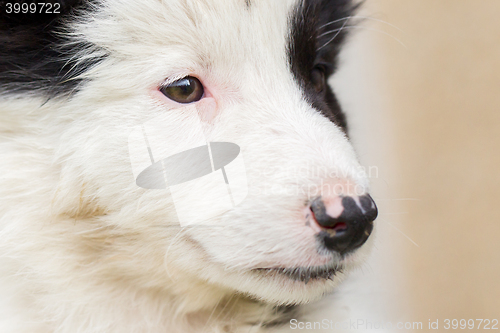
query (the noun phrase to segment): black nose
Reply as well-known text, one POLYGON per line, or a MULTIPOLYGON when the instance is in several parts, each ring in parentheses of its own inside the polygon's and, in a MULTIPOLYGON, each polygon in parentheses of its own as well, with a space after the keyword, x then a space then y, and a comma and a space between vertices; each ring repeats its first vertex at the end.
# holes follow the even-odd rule
POLYGON ((326 208, 322 197, 318 197, 311 202, 310 208, 317 223, 323 230, 317 235, 324 246, 329 249, 343 254, 351 251, 359 247, 366 242, 373 229, 373 222, 376 218, 378 214, 377 206, 369 194, 357 197, 345 196, 341 198, 341 208, 329 209, 328 204, 326 208), (327 212, 333 210, 336 212, 342 212, 337 216, 332 216, 327 212))

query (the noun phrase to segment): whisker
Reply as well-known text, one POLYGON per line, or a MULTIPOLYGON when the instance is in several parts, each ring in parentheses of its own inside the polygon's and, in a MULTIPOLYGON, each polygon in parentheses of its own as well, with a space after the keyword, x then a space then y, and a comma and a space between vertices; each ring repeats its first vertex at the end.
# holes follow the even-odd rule
POLYGON ((400 32, 404 32, 402 29, 386 21, 379 19, 371 17, 354 15, 355 16, 348 16, 340 19, 334 20, 325 24, 321 25, 323 26, 318 27, 318 29, 321 29, 332 24, 339 22, 343 20, 348 20, 352 18, 357 18, 375 21, 378 22, 383 23, 392 27, 400 31, 400 32))
POLYGON ((172 281, 176 281, 175 280, 172 276, 168 268, 168 259, 167 261, 168 254, 173 244, 175 244, 176 241, 180 239, 181 234, 187 230, 187 228, 181 228, 176 234, 170 243, 168 247, 164 256, 165 269, 167 274, 172 281))
POLYGON ((221 311, 220 310, 221 314, 225 313, 223 317, 218 316, 216 319, 221 319, 221 321, 226 321, 226 318, 231 315, 232 312, 236 306, 237 302, 236 301, 232 301, 232 299, 236 297, 236 294, 232 294, 228 299, 226 304, 222 310, 221 311), (231 303, 231 306, 226 310, 226 308, 229 303, 231 303), (225 309, 226 311, 224 311, 225 309))
POLYGON ((409 212, 395 212, 391 213, 383 213, 383 215, 402 215, 409 214, 409 212))
POLYGON ((348 20, 354 17, 355 16, 348 16, 346 17, 334 20, 322 25, 319 27, 317 28, 320 29, 321 29, 327 26, 344 20, 348 20))
POLYGON ((386 200, 395 201, 422 201, 422 199, 414 198, 396 198, 394 199, 377 199, 377 201, 388 201, 386 200))
POLYGON ((386 220, 384 219, 379 219, 382 221, 393 227, 395 229, 405 237, 412 243, 416 246, 419 247, 419 245, 408 236, 402 231, 398 228, 386 220))
MULTIPOLYGON (((210 314, 202 331, 203 333, 207 327, 211 324, 210 320, 211 320, 215 312, 221 301, 221 299, 219 299, 214 306, 213 309, 210 314)), ((222 311, 224 310, 227 305, 226 303, 222 311)), ((214 321, 218 319, 218 316, 215 317, 214 321)), ((232 298, 232 295, 231 296, 232 298)))
POLYGON ((342 26, 331 39, 322 46, 321 47, 317 49, 317 51, 321 50, 323 48, 335 39, 344 28, 346 25, 348 21, 347 19, 343 24, 342 26))
POLYGON ((407 46, 400 40, 394 36, 381 30, 377 29, 360 26, 343 26, 340 28, 336 29, 326 32, 320 36, 322 36, 336 32, 335 36, 322 46, 317 50, 319 50, 327 45, 337 37, 341 30, 348 29, 364 29, 370 31, 378 32, 388 36, 392 38, 404 47, 407 48, 407 46))
POLYGON ((317 36, 316 38, 320 38, 322 37, 338 31, 339 31, 343 29, 356 27, 358 26, 346 26, 342 28, 333 29, 323 33, 317 36))

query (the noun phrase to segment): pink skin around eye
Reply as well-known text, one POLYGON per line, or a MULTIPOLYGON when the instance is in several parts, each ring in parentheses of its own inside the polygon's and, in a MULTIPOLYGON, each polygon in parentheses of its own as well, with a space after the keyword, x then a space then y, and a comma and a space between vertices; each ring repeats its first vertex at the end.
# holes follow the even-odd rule
POLYGON ((212 97, 205 97, 207 98, 202 98, 198 103, 197 101, 196 105, 201 121, 209 123, 213 121, 217 115, 217 107, 215 99, 212 97))

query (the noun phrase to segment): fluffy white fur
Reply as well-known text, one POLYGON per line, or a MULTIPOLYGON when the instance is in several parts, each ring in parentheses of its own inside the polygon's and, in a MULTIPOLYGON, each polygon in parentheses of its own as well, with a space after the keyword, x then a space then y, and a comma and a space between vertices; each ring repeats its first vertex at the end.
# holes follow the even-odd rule
MULTIPOLYGON (((7 333, 248 332, 249 328, 278 317, 274 305, 308 303, 333 290, 343 274, 334 280, 313 280, 306 284, 283 277, 256 273, 253 268, 337 265, 340 257, 317 253, 313 230, 305 226, 302 212, 309 197, 302 189, 349 180, 367 190, 367 179, 355 171, 359 166, 352 148, 342 131, 308 104, 287 65, 286 52, 289 13, 296 1, 253 1, 250 11, 242 1, 107 0, 93 17, 84 17, 69 30, 75 41, 89 40, 109 56, 95 68, 84 74, 91 79, 76 95, 48 100, 34 96, 3 96, 0 102, 0 332, 7 333), (213 95, 212 101, 199 103, 200 112, 215 112, 208 140, 229 139, 242 147, 249 184, 249 195, 243 203, 217 220, 218 227, 181 229, 175 218, 173 203, 166 192, 141 189, 134 182, 127 147, 128 135, 132 128, 164 112, 182 112, 179 106, 154 93, 160 83, 190 74, 200 77, 213 95), (316 169, 342 173, 342 179, 296 171, 316 169), (262 194, 272 186, 272 193, 262 194)), ((361 259, 371 246, 367 244, 345 260, 346 272, 361 259)), ((100 56, 102 51, 80 50, 80 58, 100 56)))

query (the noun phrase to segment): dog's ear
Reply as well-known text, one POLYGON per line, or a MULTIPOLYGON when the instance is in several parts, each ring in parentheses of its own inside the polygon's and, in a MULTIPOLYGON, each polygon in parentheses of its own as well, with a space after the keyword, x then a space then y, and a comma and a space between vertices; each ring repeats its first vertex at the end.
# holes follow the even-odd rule
POLYGON ((69 61, 73 55, 64 36, 62 25, 71 20, 75 13, 84 9, 88 1, 80 0, 48 0, 43 2, 31 1, 0 1, 1 12, 0 17, 0 89, 2 93, 42 92, 52 95, 70 91, 76 87, 77 81, 68 80, 70 70, 74 70, 74 64, 69 61))

